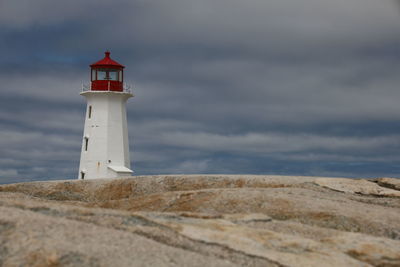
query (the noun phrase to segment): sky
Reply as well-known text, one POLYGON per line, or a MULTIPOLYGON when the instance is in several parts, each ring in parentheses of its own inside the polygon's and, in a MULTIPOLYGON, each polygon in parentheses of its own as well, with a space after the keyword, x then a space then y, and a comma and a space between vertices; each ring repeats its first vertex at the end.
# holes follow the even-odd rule
POLYGON ((83 83, 88 83, 90 75, 89 65, 101 59, 107 49, 111 51, 111 57, 125 66, 125 81, 132 84, 135 96, 127 103, 130 148, 132 167, 136 175, 177 174, 258 174, 351 177, 400 177, 400 42, 400 4, 393 0, 201 0, 84 0, 55 1, 51 0, 0 0, 0 183, 77 178, 82 140, 86 102, 80 94, 83 83))

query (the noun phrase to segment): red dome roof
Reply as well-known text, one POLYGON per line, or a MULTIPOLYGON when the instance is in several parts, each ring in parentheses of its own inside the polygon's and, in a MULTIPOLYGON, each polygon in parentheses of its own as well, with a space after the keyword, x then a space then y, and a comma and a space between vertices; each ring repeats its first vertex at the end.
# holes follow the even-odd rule
POLYGON ((124 66, 115 61, 110 58, 110 52, 108 51, 105 52, 105 57, 101 60, 95 63, 90 65, 90 67, 94 68, 103 67, 110 68, 108 67, 120 68, 124 68, 124 66))

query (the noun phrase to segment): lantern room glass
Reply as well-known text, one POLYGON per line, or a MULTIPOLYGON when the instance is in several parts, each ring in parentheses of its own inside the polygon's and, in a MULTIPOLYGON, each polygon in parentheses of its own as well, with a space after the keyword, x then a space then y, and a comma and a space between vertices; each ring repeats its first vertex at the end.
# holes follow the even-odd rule
POLYGON ((99 80, 104 80, 117 81, 122 82, 122 70, 110 69, 92 69, 92 74, 91 79, 92 81, 99 80))

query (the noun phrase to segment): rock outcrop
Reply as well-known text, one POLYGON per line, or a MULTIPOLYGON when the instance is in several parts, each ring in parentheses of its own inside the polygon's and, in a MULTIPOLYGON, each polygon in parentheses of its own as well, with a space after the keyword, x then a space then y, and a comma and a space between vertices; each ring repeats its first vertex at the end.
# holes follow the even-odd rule
POLYGON ((121 179, 77 181, 35 182, 0 186, 0 266, 400 266, 400 198, 397 179, 383 178, 374 180, 331 178, 270 176, 195 175, 174 176, 146 176, 121 179))
POLYGON ((374 181, 379 184, 378 185, 389 188, 397 190, 400 190, 400 179, 390 178, 380 178, 375 180, 374 181))
MULTIPOLYGON (((353 193, 356 194, 376 196, 391 197, 400 197, 400 191, 387 188, 386 187, 391 187, 396 188, 396 184, 387 178, 377 179, 376 184, 366 180, 359 180, 340 178, 319 178, 314 182, 317 184, 324 187, 341 192, 353 193), (381 185, 387 186, 383 187, 381 185)), ((397 186, 400 186, 398 183, 397 186)))

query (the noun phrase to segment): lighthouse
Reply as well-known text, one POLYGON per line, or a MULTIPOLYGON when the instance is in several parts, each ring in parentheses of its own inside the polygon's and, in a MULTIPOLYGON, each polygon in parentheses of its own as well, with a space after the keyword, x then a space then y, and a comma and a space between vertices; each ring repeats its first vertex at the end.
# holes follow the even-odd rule
POLYGON ((133 171, 130 168, 130 163, 128 133, 126 111, 126 103, 129 98, 134 96, 129 89, 124 83, 124 66, 111 59, 109 50, 103 59, 91 65, 91 81, 90 86, 83 86, 83 90, 80 94, 86 98, 87 104, 79 170, 79 179, 113 178, 132 175, 133 171))

